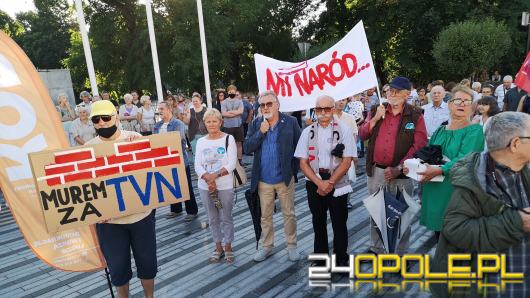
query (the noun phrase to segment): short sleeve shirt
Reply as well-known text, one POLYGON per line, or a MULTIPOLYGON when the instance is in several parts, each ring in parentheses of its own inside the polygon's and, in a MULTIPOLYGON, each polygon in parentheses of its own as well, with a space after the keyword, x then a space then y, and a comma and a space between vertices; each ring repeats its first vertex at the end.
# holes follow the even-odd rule
MULTIPOLYGON (((221 108, 222 112, 236 111, 242 107, 243 107, 243 103, 242 100, 238 99, 226 99, 228 100, 224 100, 221 104, 221 108)), ((242 124, 241 116, 239 114, 238 116, 232 117, 224 117, 224 122, 223 126, 226 128, 231 128, 240 127, 242 124)))
MULTIPOLYGON (((318 134, 318 138, 317 142, 318 150, 319 168, 330 169, 332 145, 332 136, 333 132, 332 125, 331 123, 325 128, 324 128, 317 124, 318 134)), ((357 157, 357 151, 353 136, 353 132, 343 124, 339 122, 339 126, 342 133, 339 143, 341 142, 344 144, 345 148, 343 152, 343 157, 357 157)), ((294 156, 303 159, 308 159, 309 153, 308 146, 309 148, 309 133, 311 129, 311 126, 307 126, 302 132, 295 151, 294 156)))

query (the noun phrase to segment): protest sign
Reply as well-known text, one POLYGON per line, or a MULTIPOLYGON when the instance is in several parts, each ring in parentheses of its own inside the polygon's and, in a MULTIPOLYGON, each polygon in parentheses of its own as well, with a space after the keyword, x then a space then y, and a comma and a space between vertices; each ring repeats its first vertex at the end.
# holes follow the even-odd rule
POLYGON ((277 60, 258 54, 254 54, 259 91, 263 92, 269 90, 274 91, 278 96, 281 111, 295 111, 308 109, 314 107, 316 98, 321 95, 330 95, 336 100, 340 100, 376 86, 378 83, 362 20, 338 43, 315 58, 299 63, 286 62, 277 60))
POLYGON ((35 178, 40 202, 48 231, 51 232, 84 226, 128 215, 140 213, 169 204, 182 202, 189 199, 188 186, 179 134, 177 131, 162 135, 154 135, 131 141, 104 142, 93 146, 81 146, 66 150, 58 150, 30 153, 30 161, 35 178))
POLYGON ((99 270, 106 266, 99 250, 94 227, 84 227, 56 233, 48 233, 41 210, 27 154, 31 152, 68 147, 68 142, 56 110, 46 88, 33 65, 26 55, 10 37, 0 31, 0 185, 15 220, 30 249, 45 263, 57 269, 69 271, 90 271, 99 270))

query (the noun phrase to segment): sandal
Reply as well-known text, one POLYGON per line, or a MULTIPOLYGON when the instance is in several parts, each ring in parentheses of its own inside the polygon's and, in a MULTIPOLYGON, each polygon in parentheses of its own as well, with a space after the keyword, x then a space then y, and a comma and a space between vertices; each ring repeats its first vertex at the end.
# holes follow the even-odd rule
POLYGON ((223 256, 225 255, 224 251, 221 251, 215 250, 211 257, 209 258, 209 262, 212 263, 218 263, 223 256))
POLYGON ((232 251, 226 251, 225 254, 225 259, 226 263, 231 264, 234 262, 234 252, 232 251))

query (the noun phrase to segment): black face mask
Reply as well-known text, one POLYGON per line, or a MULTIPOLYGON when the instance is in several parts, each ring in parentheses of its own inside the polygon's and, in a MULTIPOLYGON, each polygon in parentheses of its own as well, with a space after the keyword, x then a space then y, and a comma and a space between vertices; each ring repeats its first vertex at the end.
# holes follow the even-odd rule
POLYGON ((98 136, 105 138, 109 138, 117 131, 117 127, 118 126, 114 125, 113 126, 105 128, 103 128, 95 129, 98 136))
POLYGON ((229 94, 228 96, 231 98, 235 98, 236 94, 229 94))

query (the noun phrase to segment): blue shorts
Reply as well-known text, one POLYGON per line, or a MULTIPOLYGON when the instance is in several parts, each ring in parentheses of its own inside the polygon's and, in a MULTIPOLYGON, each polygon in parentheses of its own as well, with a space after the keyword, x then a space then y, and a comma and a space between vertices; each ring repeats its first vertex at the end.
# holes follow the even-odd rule
POLYGON ((122 286, 128 283, 132 277, 131 262, 131 247, 133 253, 137 269, 137 277, 140 279, 151 279, 155 278, 157 271, 156 242, 155 223, 154 211, 150 215, 135 223, 129 224, 96 224, 96 229, 99 242, 110 273, 112 284, 115 286, 122 286))

